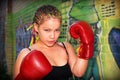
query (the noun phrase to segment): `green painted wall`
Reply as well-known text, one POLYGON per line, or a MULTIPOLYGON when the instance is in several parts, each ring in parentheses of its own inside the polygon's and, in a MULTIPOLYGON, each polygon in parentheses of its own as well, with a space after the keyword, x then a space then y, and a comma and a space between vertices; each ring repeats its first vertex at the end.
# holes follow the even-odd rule
MULTIPOLYGON (((111 51, 109 42, 108 41, 109 34, 110 30, 114 27, 116 27, 120 29, 120 7, 119 5, 120 1, 118 0, 77 0, 73 2, 74 1, 68 0, 45 0, 47 1, 41 0, 35 0, 30 2, 29 2, 22 8, 17 11, 18 12, 12 13, 7 15, 7 22, 6 41, 6 53, 11 53, 9 54, 11 55, 7 54, 7 57, 12 57, 7 60, 11 60, 12 58, 12 61, 7 61, 12 64, 9 64, 10 68, 9 66, 10 75, 12 72, 11 68, 12 69, 14 62, 16 58, 16 43, 15 45, 16 39, 16 35, 15 31, 17 27, 18 27, 22 24, 23 25, 27 24, 28 22, 32 22, 35 10, 40 6, 44 4, 50 4, 56 6, 62 13, 63 20, 62 25, 62 32, 59 41, 63 42, 64 41, 70 41, 75 48, 76 50, 79 44, 75 44, 75 40, 74 40, 69 36, 68 31, 69 27, 74 21, 79 20, 84 20, 90 23, 92 28, 94 32, 96 37, 95 52, 93 60, 90 60, 90 62, 88 70, 86 73, 86 78, 88 78, 93 72, 92 76, 93 76, 98 80, 97 77, 96 73, 98 74, 101 80, 119 80, 120 78, 119 73, 120 75, 120 69, 116 63, 115 59, 111 51), (90 66, 91 64, 93 65, 93 64, 97 66, 95 66, 90 66), (20 22, 20 19, 22 19, 22 22, 20 22), (93 63, 95 60, 96 64, 93 63), (96 70, 93 70, 97 68, 97 72, 96 70), (11 47, 13 48, 8 48, 11 47), (90 71, 91 73, 88 72, 90 71)), ((21 27, 23 27, 22 25, 21 27)))

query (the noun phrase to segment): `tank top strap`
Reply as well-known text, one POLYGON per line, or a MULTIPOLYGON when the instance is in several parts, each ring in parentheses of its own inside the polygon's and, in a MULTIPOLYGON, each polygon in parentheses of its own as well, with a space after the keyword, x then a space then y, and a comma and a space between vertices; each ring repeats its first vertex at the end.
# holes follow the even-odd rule
POLYGON ((31 50, 28 46, 28 50, 30 50, 31 52, 31 50))
POLYGON ((67 54, 68 56, 68 53, 65 45, 63 41, 62 43, 64 48, 65 48, 67 54))

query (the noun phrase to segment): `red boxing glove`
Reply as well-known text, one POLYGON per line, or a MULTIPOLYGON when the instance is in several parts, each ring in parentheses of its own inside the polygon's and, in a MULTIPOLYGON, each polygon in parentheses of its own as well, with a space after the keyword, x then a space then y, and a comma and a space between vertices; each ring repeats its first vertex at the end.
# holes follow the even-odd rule
POLYGON ((80 38, 80 42, 81 40, 80 44, 81 42, 79 53, 78 53, 80 58, 87 59, 88 59, 92 58, 94 51, 94 34, 91 27, 87 22, 83 21, 77 21, 79 22, 75 22, 75 23, 71 25, 70 30, 70 35, 75 39, 80 38))
POLYGON ((51 72, 52 68, 52 67, 46 58, 43 54, 42 52, 35 50, 34 50, 30 52, 23 60, 21 64, 20 71, 20 72, 16 78, 15 80, 42 80, 42 78, 44 78, 47 74, 51 72))
POLYGON ((19 73, 15 79, 16 80, 25 80, 23 79, 22 79, 22 75, 19 73))

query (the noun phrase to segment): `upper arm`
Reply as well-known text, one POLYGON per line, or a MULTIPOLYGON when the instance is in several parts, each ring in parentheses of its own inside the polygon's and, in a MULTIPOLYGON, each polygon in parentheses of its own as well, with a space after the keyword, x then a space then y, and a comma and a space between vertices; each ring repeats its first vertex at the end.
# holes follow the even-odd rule
POLYGON ((80 75, 80 77, 83 76, 83 75, 85 72, 87 68, 88 60, 82 59, 83 58, 78 58, 77 54, 75 53, 74 49, 70 43, 66 42, 66 44, 65 42, 66 48, 68 52, 69 59, 69 63, 71 70, 73 73, 74 74, 79 77, 80 75))
POLYGON ((20 68, 21 63, 23 59, 27 54, 28 53, 28 49, 24 48, 26 49, 21 50, 16 60, 14 65, 13 78, 14 78, 19 74, 20 68))

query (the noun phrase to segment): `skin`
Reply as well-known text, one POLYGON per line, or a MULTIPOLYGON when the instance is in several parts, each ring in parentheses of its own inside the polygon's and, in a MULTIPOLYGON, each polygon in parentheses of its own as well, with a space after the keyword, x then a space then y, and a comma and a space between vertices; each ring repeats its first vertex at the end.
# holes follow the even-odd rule
MULTIPOLYGON (((77 55, 76 55, 74 50, 70 43, 66 42, 64 42, 65 45, 67 49, 68 53, 68 56, 66 52, 66 51, 61 43, 57 42, 57 40, 60 34, 60 20, 55 18, 50 18, 46 20, 41 24, 39 25, 35 23, 34 24, 35 31, 38 32, 39 39, 38 42, 37 42, 31 46, 30 47, 31 50, 37 50, 42 51, 45 56, 48 60, 52 66, 62 66, 66 64, 67 64, 67 62, 69 63, 71 70, 73 74, 79 77, 83 76, 86 70, 88 62, 88 60, 82 59, 77 57, 77 55)), ((27 49, 29 48, 24 48, 20 53, 15 63, 14 68, 14 78, 19 74, 20 68, 21 63, 23 59, 23 58, 31 51, 27 49)))

